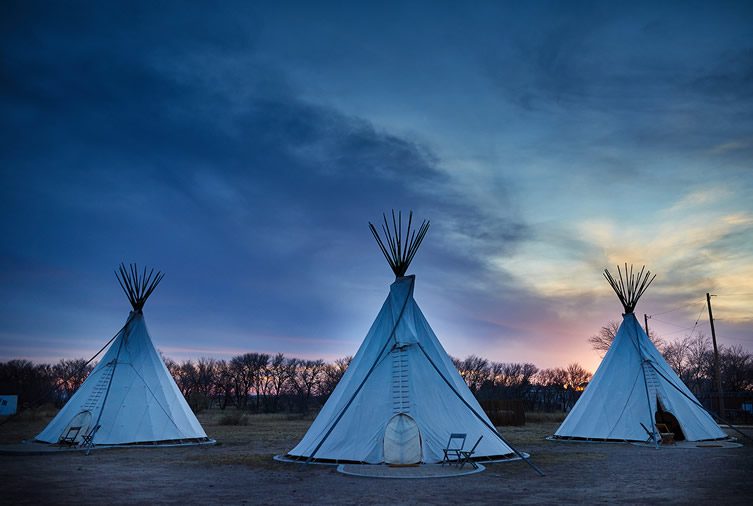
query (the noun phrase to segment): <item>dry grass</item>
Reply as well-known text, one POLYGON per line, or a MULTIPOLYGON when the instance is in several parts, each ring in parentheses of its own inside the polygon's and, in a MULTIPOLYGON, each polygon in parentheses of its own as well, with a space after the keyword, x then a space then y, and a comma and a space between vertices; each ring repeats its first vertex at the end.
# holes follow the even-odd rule
POLYGON ((218 421, 218 425, 230 425, 234 426, 243 425, 248 425, 249 421, 247 415, 239 411, 235 411, 233 412, 227 413, 220 417, 218 421))
MULTIPOLYGON (((287 452, 302 438, 312 419, 279 415, 247 415, 248 425, 220 425, 225 412, 210 410, 198 416, 207 433, 220 443, 215 446, 150 449, 103 450, 86 456, 80 452, 44 457, 0 456, 0 465, 5 499, 32 504, 98 504, 104 496, 113 504, 154 503, 216 504, 334 504, 437 503, 439 498, 462 496, 476 503, 556 504, 561 502, 647 504, 689 504, 718 502, 719 485, 724 484, 724 504, 749 504, 753 491, 749 476, 753 463, 753 446, 736 449, 657 450, 617 444, 557 443, 544 440, 558 428, 556 417, 518 427, 500 427, 501 433, 518 449, 531 454, 531 461, 547 474, 542 479, 522 462, 489 464, 483 474, 444 480, 373 480, 343 476, 332 467, 274 462, 273 455, 287 452), (668 482, 666 471, 672 471, 668 482)), ((34 435, 52 415, 40 413, 10 422, 0 429, 3 439, 17 441, 34 435)))
POLYGON ((545 423, 550 422, 559 424, 565 420, 566 414, 561 412, 554 412, 550 413, 546 412, 526 412, 526 424, 535 423, 545 423))
POLYGON ((45 405, 36 409, 30 410, 25 410, 13 416, 0 418, 0 444, 17 443, 24 440, 31 440, 40 432, 44 429, 58 411, 53 405, 45 405))

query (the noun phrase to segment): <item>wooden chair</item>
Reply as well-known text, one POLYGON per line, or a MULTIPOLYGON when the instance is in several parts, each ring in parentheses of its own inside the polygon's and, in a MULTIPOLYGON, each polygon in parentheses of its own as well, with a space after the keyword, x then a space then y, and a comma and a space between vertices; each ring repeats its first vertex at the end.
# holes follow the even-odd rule
POLYGON ((656 427, 661 437, 661 444, 674 444, 674 433, 670 431, 669 427, 663 423, 656 423, 656 427))
POLYGON ((451 433, 447 445, 443 450, 444 454, 442 465, 456 463, 460 462, 461 458, 461 452, 464 446, 467 434, 463 433, 451 433))
POLYGON ((461 460, 459 466, 461 469, 467 463, 471 465, 474 469, 478 469, 478 465, 473 459, 472 461, 472 456, 480 442, 483 438, 483 435, 481 435, 471 449, 466 451, 462 449, 460 452, 461 456, 461 460))

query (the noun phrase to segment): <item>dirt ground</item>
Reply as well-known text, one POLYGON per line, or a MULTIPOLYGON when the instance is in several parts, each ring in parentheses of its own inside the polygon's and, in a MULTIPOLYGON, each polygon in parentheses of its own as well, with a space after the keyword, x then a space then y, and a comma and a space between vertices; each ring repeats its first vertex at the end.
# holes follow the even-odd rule
MULTIPOLYGON (((403 480, 370 479, 342 475, 332 466, 290 464, 273 461, 272 456, 292 448, 311 422, 282 415, 249 415, 248 425, 220 426, 218 413, 202 414, 200 418, 208 434, 220 443, 216 446, 155 449, 122 449, 94 451, 90 456, 69 453, 49 456, 0 456, 0 502, 11 504, 324 504, 559 504, 563 503, 694 504, 753 504, 753 443, 745 439, 743 448, 655 449, 623 444, 594 444, 554 443, 543 439, 557 428, 557 422, 536 422, 520 428, 504 427, 500 431, 519 449, 531 453, 533 461, 547 473, 540 478, 523 461, 491 464, 481 474, 441 479, 403 480)), ((48 421, 47 415, 31 419, 14 420, 0 427, 0 443, 13 443, 33 436, 48 421)), ((745 429, 752 436, 753 429, 745 429)))

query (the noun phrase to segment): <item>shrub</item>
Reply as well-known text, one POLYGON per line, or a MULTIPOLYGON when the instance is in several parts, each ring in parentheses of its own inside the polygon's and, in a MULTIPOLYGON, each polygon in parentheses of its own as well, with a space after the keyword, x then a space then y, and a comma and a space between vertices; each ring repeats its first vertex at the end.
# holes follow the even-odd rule
POLYGON ((240 411, 233 412, 224 413, 219 420, 219 425, 226 425, 233 426, 248 425, 249 421, 247 415, 246 415, 240 411))

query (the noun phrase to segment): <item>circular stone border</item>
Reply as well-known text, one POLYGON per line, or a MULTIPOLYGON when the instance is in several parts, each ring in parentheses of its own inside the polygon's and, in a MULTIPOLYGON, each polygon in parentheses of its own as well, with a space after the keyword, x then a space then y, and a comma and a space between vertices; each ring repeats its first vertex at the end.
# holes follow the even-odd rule
POLYGON ((90 451, 94 451, 137 448, 139 449, 150 448, 170 448, 200 446, 210 446, 218 443, 213 438, 206 441, 181 443, 145 444, 97 445, 90 447, 71 447, 59 446, 47 443, 32 441, 25 441, 20 443, 0 445, 0 455, 5 455, 10 456, 14 455, 19 456, 52 455, 74 453, 85 453, 90 451))
POLYGON ((474 469, 470 464, 466 469, 459 469, 456 465, 444 466, 440 464, 422 464, 415 466, 391 466, 383 464, 339 464, 336 471, 346 475, 369 478, 392 479, 428 479, 445 478, 470 475, 482 472, 486 469, 483 465, 477 464, 478 467, 474 469))

